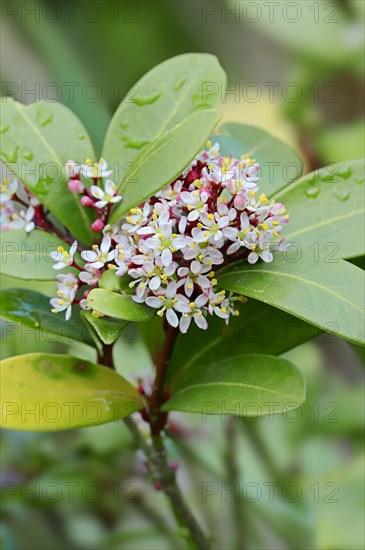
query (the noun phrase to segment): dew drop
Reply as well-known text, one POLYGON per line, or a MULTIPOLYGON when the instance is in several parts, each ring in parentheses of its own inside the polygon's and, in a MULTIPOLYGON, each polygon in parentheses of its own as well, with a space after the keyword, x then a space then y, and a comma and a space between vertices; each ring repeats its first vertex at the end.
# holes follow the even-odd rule
POLYGON ((41 126, 44 127, 49 124, 53 121, 53 117, 51 113, 44 108, 42 107, 38 109, 36 116, 37 123, 41 126))
POLYGON ((173 90, 175 91, 179 91, 185 84, 187 80, 187 76, 186 73, 178 73, 175 78, 173 84, 173 90))
POLYGON ((355 180, 358 184, 362 184, 364 182, 364 178, 360 177, 356 177, 358 178, 355 178, 355 180))
POLYGON ((85 133, 84 135, 82 132, 81 132, 77 134, 77 138, 82 141, 86 139, 85 133))
POLYGON ((2 139, 2 154, 8 162, 14 163, 17 161, 18 157, 18 153, 19 147, 9 136, 5 135, 2 139))
POLYGON ((334 195, 341 201, 345 201, 349 198, 351 193, 348 189, 336 186, 332 188, 334 195))
POLYGON ((320 188, 318 187, 309 187, 305 192, 306 196, 312 198, 317 198, 320 192, 320 188))
POLYGON ((151 96, 133 98, 131 102, 139 106, 142 106, 155 103, 161 96, 162 95, 162 91, 159 92, 151 96))
POLYGON ((121 122, 120 124, 120 128, 124 129, 128 128, 129 124, 130 123, 125 122, 121 122))
POLYGON ((0 132, 1 134, 7 132, 9 130, 10 126, 6 124, 2 124, 0 127, 0 132))
POLYGON ((135 149, 139 150, 140 149, 144 146, 150 142, 147 140, 141 140, 139 141, 135 139, 130 138, 126 136, 121 136, 121 139, 124 143, 125 148, 135 149))
POLYGON ((23 149, 22 147, 21 154, 22 158, 23 158, 27 160, 32 160, 33 158, 33 154, 31 150, 25 147, 23 149))
POLYGON ((338 175, 344 179, 348 179, 352 175, 353 171, 350 167, 345 167, 343 172, 339 172, 338 175))

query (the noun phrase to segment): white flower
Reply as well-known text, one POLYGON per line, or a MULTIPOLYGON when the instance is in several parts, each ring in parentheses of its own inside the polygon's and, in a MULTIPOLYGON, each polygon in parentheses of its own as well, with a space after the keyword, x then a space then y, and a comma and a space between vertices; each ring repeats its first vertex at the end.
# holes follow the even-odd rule
POLYGON ((173 281, 171 281, 162 295, 147 297, 145 302, 149 306, 160 310, 156 313, 161 317, 166 311, 166 319, 170 325, 176 328, 179 324, 179 319, 175 311, 182 313, 190 313, 191 310, 189 304, 189 300, 184 296, 180 294, 176 295, 177 289, 177 284, 173 281))
POLYGON ((189 243, 189 238, 183 235, 179 235, 172 233, 171 223, 164 223, 160 228, 160 233, 158 233, 152 237, 148 238, 145 242, 146 248, 153 250, 156 256, 160 255, 163 265, 167 266, 171 264, 173 259, 173 252, 186 247, 189 243))
POLYGON ((102 268, 107 263, 112 261, 116 257, 116 253, 114 250, 110 251, 111 243, 111 239, 109 235, 105 235, 101 241, 100 248, 96 245, 93 245, 92 250, 86 250, 81 253, 82 258, 84 259, 91 268, 98 269, 102 268))
MULTIPOLYGON (((150 212, 151 208, 149 203, 147 201, 144 205, 143 209, 139 208, 133 208, 130 210, 125 222, 122 226, 122 229, 132 235, 140 231, 140 229, 147 225, 150 212)), ((153 233, 155 231, 151 231, 147 234, 153 233)))
POLYGON ((4 178, 0 188, 1 189, 0 196, 0 204, 2 205, 7 203, 13 196, 17 191, 19 184, 18 179, 14 176, 10 176, 10 178, 4 178))
POLYGON ((155 292, 159 291, 162 284, 167 284, 168 281, 176 271, 177 264, 173 262, 168 266, 164 266, 160 257, 156 257, 153 261, 147 261, 139 268, 130 269, 128 273, 136 281, 132 281, 129 286, 132 288, 139 282, 136 292, 137 297, 142 300, 148 288, 155 292))
POLYGON ((116 248, 116 254, 114 260, 118 267, 114 273, 118 276, 123 276, 127 271, 135 253, 135 246, 130 242, 128 238, 124 238, 127 240, 123 244, 119 243, 116 248))
POLYGON ((107 179, 104 185, 104 191, 100 186, 93 185, 90 187, 90 191, 94 198, 99 199, 95 204, 96 208, 102 208, 109 204, 119 203, 122 199, 121 195, 117 195, 118 191, 117 187, 111 179, 107 179))
POLYGON ((102 157, 98 163, 92 163, 90 159, 86 160, 85 164, 81 165, 80 172, 84 177, 91 179, 108 178, 113 172, 113 170, 108 170, 108 166, 106 161, 102 157))
POLYGON ((207 330, 208 324, 202 310, 203 306, 205 306, 208 300, 207 295, 201 294, 194 301, 189 303, 190 312, 188 313, 184 312, 181 317, 179 325, 180 330, 182 333, 186 333, 190 326, 192 318, 198 327, 203 330, 207 330))
POLYGON ((79 277, 80 280, 84 283, 90 286, 95 286, 97 283, 101 275, 101 271, 98 269, 96 269, 87 264, 86 263, 84 267, 85 271, 80 272, 79 277))
POLYGON ((70 248, 69 253, 61 246, 57 247, 56 251, 50 252, 50 256, 53 261, 58 262, 52 266, 54 270, 59 270, 65 268, 63 267, 69 266, 73 264, 74 256, 76 252, 78 244, 77 241, 74 241, 70 248))
POLYGON ((211 281, 202 273, 206 273, 210 271, 210 265, 205 265, 195 260, 190 263, 190 268, 184 267, 179 268, 177 271, 178 276, 180 277, 184 284, 184 289, 185 293, 189 298, 193 293, 195 285, 197 285, 206 290, 211 287, 211 281))
POLYGON ((21 210, 19 212, 14 210, 10 215, 9 229, 13 230, 18 229, 24 229, 26 233, 30 232, 35 228, 35 224, 33 220, 35 212, 33 206, 29 206, 27 211, 21 210))
POLYGON ((61 312, 66 310, 66 315, 65 317, 67 321, 71 318, 71 312, 72 304, 75 298, 78 289, 78 285, 76 277, 73 274, 69 273, 65 275, 61 275, 57 276, 58 281, 59 281, 58 285, 57 298, 53 298, 49 301, 52 306, 52 312, 55 313, 61 312))
POLYGON ((207 202, 210 196, 210 194, 204 191, 195 190, 197 191, 189 192, 185 191, 180 194, 180 197, 182 201, 187 207, 189 211, 187 218, 188 221, 196 221, 199 217, 200 213, 207 211, 208 207, 207 202))

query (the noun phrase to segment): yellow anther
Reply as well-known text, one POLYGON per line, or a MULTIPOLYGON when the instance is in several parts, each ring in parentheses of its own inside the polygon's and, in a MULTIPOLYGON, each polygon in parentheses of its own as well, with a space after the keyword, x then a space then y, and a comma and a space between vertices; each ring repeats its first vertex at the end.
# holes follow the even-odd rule
POLYGON ((163 251, 163 247, 159 246, 161 247, 158 247, 158 249, 161 253, 163 251))
POLYGON ((267 223, 266 222, 262 224, 262 228, 263 230, 267 230, 269 227, 267 223))
POLYGON ((213 278, 215 274, 215 272, 214 271, 210 271, 208 274, 208 276, 209 278, 213 278))
POLYGON ((128 223, 133 223, 133 218, 132 220, 131 216, 129 216, 126 218, 128 223))
POLYGON ((108 264, 108 269, 112 270, 116 270, 118 269, 117 266, 116 266, 112 264, 108 264))
POLYGON ((249 191, 248 194, 251 198, 255 197, 255 192, 253 191, 249 191))
POLYGON ((92 162, 90 158, 87 158, 85 162, 85 164, 90 165, 92 164, 92 162))
POLYGON ((159 296, 159 298, 162 302, 164 300, 164 296, 159 296))
POLYGON ((52 308, 51 311, 53 313, 58 313, 58 310, 56 308, 52 308))
POLYGON ((203 229, 203 224, 199 222, 197 225, 197 227, 201 229, 202 227, 203 229))
POLYGON ((273 236, 278 237, 279 237, 279 233, 276 231, 274 231, 273 234, 273 236))
POLYGON ((99 161, 99 163, 104 163, 105 161, 103 157, 101 157, 99 161))
POLYGON ((132 208, 130 211, 131 214, 136 214, 137 213, 137 209, 136 208, 132 208))
POLYGON ((63 252, 64 250, 65 249, 61 246, 58 246, 57 249, 58 252, 63 252))
POLYGON ((189 289, 193 288, 193 284, 192 283, 188 283, 187 286, 189 289))
POLYGON ((278 226, 279 224, 280 223, 276 220, 275 219, 272 223, 273 226, 278 226))
POLYGON ((223 307, 221 309, 223 313, 226 313, 227 312, 227 308, 223 307))
POLYGON ((61 307, 64 303, 64 300, 60 299, 58 302, 58 303, 61 307))
POLYGON ((176 234, 172 234, 171 237, 172 238, 174 239, 178 236, 176 234))
POLYGON ((98 245, 94 244, 93 246, 92 244, 92 249, 94 250, 98 250, 98 245))
POLYGON ((196 305, 194 301, 193 301, 189 303, 189 307, 191 308, 195 308, 195 304, 196 305))
POLYGON ((208 140, 206 143, 206 147, 209 148, 213 147, 212 146, 212 144, 211 140, 208 140))
POLYGON ((161 310, 160 309, 157 313, 158 316, 163 317, 164 312, 161 310))

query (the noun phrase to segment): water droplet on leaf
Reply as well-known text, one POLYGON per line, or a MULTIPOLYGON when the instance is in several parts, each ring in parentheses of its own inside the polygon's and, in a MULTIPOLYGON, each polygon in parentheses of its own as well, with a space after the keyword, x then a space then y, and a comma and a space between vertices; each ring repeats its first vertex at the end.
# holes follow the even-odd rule
POLYGON ((21 154, 22 158, 23 158, 27 160, 32 160, 33 158, 33 154, 31 150, 25 147, 21 150, 21 154))
POLYGON ((18 153, 19 147, 9 136, 5 135, 2 139, 2 156, 9 162, 14 163, 17 161, 18 157, 18 153))
POLYGON ((349 198, 351 193, 350 190, 347 189, 342 187, 335 186, 334 188, 333 186, 333 192, 336 197, 341 201, 345 201, 349 198))
POLYGON ((159 92, 154 94, 155 95, 150 96, 134 98, 132 99, 132 103, 133 103, 139 106, 142 106, 155 103, 161 96, 162 95, 162 91, 159 92))
POLYGON ((0 133, 4 133, 8 131, 10 127, 10 126, 6 124, 2 124, 0 127, 0 133))
POLYGON ((83 140, 87 139, 86 138, 85 134, 84 134, 81 132, 77 134, 77 138, 82 141, 83 140))
POLYGON ((36 118, 37 122, 40 126, 44 127, 49 124, 53 121, 53 117, 51 113, 46 109, 42 107, 40 107, 37 112, 36 118))
POLYGON ((173 87, 174 91, 178 91, 183 87, 187 80, 187 75, 184 73, 180 73, 176 75, 176 76, 173 83, 173 87))
POLYGON ((350 167, 345 167, 343 172, 339 172, 338 175, 344 179, 348 179, 352 175, 353 171, 350 167))
POLYGON ((136 149, 140 149, 144 146, 150 142, 147 140, 138 140, 125 136, 121 136, 121 139, 124 143, 126 148, 136 149))
POLYGON ((320 192, 320 188, 318 187, 309 187, 305 192, 306 196, 312 198, 317 198, 320 192))

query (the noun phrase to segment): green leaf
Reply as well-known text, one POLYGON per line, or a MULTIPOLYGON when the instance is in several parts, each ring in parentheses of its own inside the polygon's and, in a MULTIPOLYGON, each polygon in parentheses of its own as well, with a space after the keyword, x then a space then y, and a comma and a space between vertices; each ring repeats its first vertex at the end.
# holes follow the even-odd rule
POLYGON ((84 162, 87 157, 94 158, 94 152, 89 138, 85 129, 79 120, 71 111, 61 104, 42 101, 28 105, 22 105, 7 97, 3 102, 3 130, 0 153, 0 158, 8 167, 40 201, 51 212, 79 239, 87 243, 93 239, 93 233, 90 227, 91 219, 91 212, 80 205, 80 196, 67 190, 67 175, 64 170, 64 163, 68 160, 84 162))
POLYGON ((292 255, 289 250, 275 254, 273 262, 268 264, 260 263, 253 265, 241 262, 220 271, 218 275, 219 283, 221 287, 256 299, 272 305, 323 329, 355 343, 364 343, 363 324, 364 282, 364 272, 348 262, 340 260, 336 264, 314 263, 312 259, 304 254, 300 259, 292 255))
POLYGON ((239 416, 258 416, 290 410, 297 407, 305 401, 305 381, 301 373, 294 364, 282 358, 266 355, 247 354, 241 356, 229 357, 213 364, 205 363, 198 373, 192 372, 190 377, 173 388, 173 396, 161 407, 166 411, 176 411, 206 414, 233 414, 239 416))
POLYGON ((284 203, 290 216, 290 222, 285 229, 285 237, 288 241, 295 242, 305 249, 313 250, 314 259, 319 253, 319 261, 332 262, 339 258, 349 258, 361 255, 365 253, 364 238, 364 225, 363 221, 365 205, 364 188, 364 160, 357 160, 329 166, 308 174, 298 181, 293 183, 276 196, 275 199, 284 203))
POLYGON ((154 310, 143 304, 138 304, 129 296, 108 290, 100 289, 94 289, 89 294, 87 298, 88 305, 95 311, 113 318, 129 321, 142 322, 150 320, 154 314, 154 310))
POLYGON ((136 180, 132 176, 124 181, 121 188, 123 199, 113 211, 110 219, 112 223, 117 220, 131 208, 148 199, 166 185, 175 180, 193 159, 211 133, 221 117, 220 113, 208 110, 194 113, 159 139, 140 162, 136 174, 136 180))
POLYGON ((39 292, 17 288, 11 289, 4 289, 0 291, 0 317, 5 320, 12 322, 19 323, 34 330, 40 331, 41 337, 47 342, 57 342, 61 339, 70 343, 76 340, 93 346, 94 344, 81 320, 78 307, 73 307, 72 318, 66 322, 63 313, 55 314, 51 312, 50 299, 39 292))
POLYGON ((90 311, 83 311, 81 315, 88 327, 91 333, 98 338, 105 344, 109 345, 114 343, 118 339, 120 335, 128 324, 128 321, 119 321, 112 319, 100 317, 94 317, 90 311))
POLYGON ((214 107, 220 98, 221 84, 225 83, 226 77, 224 72, 215 56, 208 54, 184 54, 168 60, 155 67, 133 86, 117 110, 111 122, 106 135, 103 150, 103 155, 111 165, 116 164, 119 169, 119 182, 123 181, 127 175, 129 167, 128 163, 135 162, 139 167, 142 159, 146 157, 151 147, 173 128, 198 109, 209 109, 214 107))
POLYGON ((35 353, 12 357, 1 362, 2 390, 3 397, 1 426, 9 429, 39 431, 52 431, 100 424, 115 421, 141 409, 145 405, 142 397, 131 384, 113 370, 78 358, 53 354, 35 353))
POLYGON ((198 373, 208 364, 224 359, 227 355, 227 349, 231 358, 239 355, 265 352, 271 355, 280 355, 318 335, 319 332, 317 328, 294 317, 285 312, 248 298, 248 302, 238 305, 240 316, 232 316, 228 326, 218 317, 209 317, 208 322, 209 328, 204 332, 192 323, 187 333, 179 335, 174 350, 168 372, 168 379, 172 384, 181 383, 194 372, 198 373), (185 350, 189 350, 189 356, 185 350))
MULTIPOLYGON (((58 272, 51 267, 56 263, 49 256, 50 252, 55 250, 59 246, 65 246, 65 243, 57 237, 47 233, 42 230, 36 229, 28 234, 23 230, 13 230, 2 233, 1 238, 2 242, 1 251, 1 273, 21 279, 34 280, 55 280, 58 272)), ((73 271, 71 267, 70 271, 73 271)))
POLYGON ((289 145, 259 128, 253 126, 236 123, 225 123, 220 128, 221 135, 212 136, 212 141, 220 143, 220 150, 223 155, 228 156, 232 153, 238 158, 245 154, 254 159, 260 164, 261 172, 259 183, 260 191, 265 193, 270 196, 301 176, 303 169, 303 163, 297 154, 289 145))
POLYGON ((103 272, 98 282, 98 287, 102 289, 110 290, 115 291, 122 291, 127 294, 133 294, 133 290, 129 286, 129 284, 133 279, 127 275, 125 275, 122 277, 116 275, 114 270, 110 269, 103 272))

